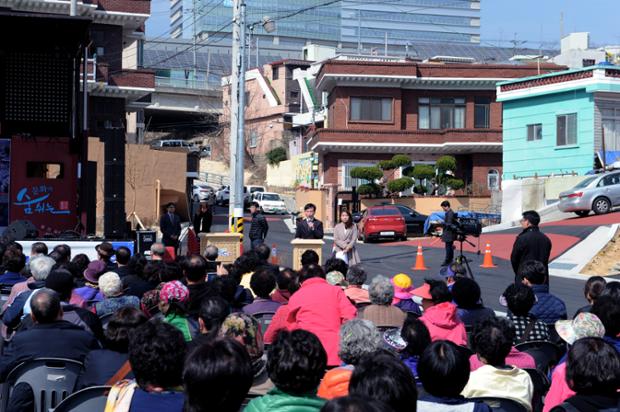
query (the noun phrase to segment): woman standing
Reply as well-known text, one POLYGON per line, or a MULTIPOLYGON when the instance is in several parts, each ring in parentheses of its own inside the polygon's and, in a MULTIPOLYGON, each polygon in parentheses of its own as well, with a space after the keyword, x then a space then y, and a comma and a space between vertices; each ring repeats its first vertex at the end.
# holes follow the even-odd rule
POLYGON ((347 210, 343 210, 340 215, 340 223, 335 226, 334 231, 334 250, 336 253, 336 257, 340 257, 344 253, 346 263, 350 266, 360 263, 360 259, 356 249, 356 244, 358 237, 358 231, 357 226, 353 221, 351 213, 347 210))
POLYGON ((201 201, 200 206, 198 211, 194 217, 193 222, 194 230, 197 236, 200 233, 210 233, 213 218, 213 214, 211 209, 206 201, 201 201))

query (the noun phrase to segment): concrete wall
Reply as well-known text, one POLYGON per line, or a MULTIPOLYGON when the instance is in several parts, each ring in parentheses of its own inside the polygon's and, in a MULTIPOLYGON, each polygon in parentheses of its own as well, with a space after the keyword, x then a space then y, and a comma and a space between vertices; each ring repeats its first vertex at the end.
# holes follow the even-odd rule
POLYGON ((592 95, 582 90, 504 102, 503 119, 503 167, 504 179, 539 176, 571 173, 584 174, 593 168, 594 142, 594 104, 592 95), (573 146, 557 146, 556 124, 558 115, 577 112, 577 144, 573 146), (527 141, 527 124, 542 123, 542 140, 527 141))
MULTIPOLYGON (((163 210, 161 205, 171 201, 177 203, 177 212, 182 216, 187 215, 188 206, 186 202, 186 153, 153 150, 144 145, 126 144, 125 196, 125 210, 128 217, 134 210, 144 225, 148 227, 158 226, 158 221, 163 210), (157 200, 157 180, 159 180, 160 196, 157 200)), ((97 138, 89 138, 89 161, 97 161, 97 178, 96 225, 98 233, 103 233, 104 192, 104 144, 97 138)))
POLYGON ((270 186, 283 187, 294 187, 296 179, 295 174, 296 160, 287 160, 281 162, 276 166, 267 165, 266 174, 266 184, 270 186))
POLYGON ((326 204, 327 199, 327 195, 325 191, 317 190, 297 190, 295 193, 295 202, 297 206, 297 210, 303 213, 303 209, 304 205, 308 203, 312 203, 317 206, 317 210, 315 215, 317 219, 325 221, 325 217, 328 211, 326 209, 329 207, 331 210, 332 206, 326 204))
POLYGON ((429 214, 433 212, 441 211, 440 205, 445 199, 449 201, 453 210, 471 210, 483 212, 487 211, 491 203, 491 197, 403 197, 405 198, 385 199, 362 199, 362 209, 375 205, 386 203, 397 203, 406 205, 423 214, 429 214))

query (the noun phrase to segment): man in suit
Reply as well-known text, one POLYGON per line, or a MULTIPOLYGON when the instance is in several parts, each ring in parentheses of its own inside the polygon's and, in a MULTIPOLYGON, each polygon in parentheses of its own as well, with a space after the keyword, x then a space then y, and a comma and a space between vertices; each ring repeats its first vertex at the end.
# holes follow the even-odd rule
POLYGON ((445 213, 443 231, 441 238, 445 245, 445 257, 442 266, 448 266, 452 263, 454 256, 454 249, 453 245, 455 238, 454 226, 455 222, 455 214, 451 208, 450 202, 444 200, 441 204, 442 209, 445 213))
POLYGON ((168 203, 166 207, 167 212, 161 217, 160 222, 160 229, 163 235, 162 238, 162 243, 166 246, 170 246, 175 247, 175 253, 178 247, 179 236, 181 232, 181 225, 180 218, 175 212, 176 208, 174 203, 168 203))
POLYGON ((523 230, 516 238, 511 254, 511 262, 513 270, 515 274, 515 283, 521 282, 521 270, 525 262, 530 261, 536 261, 541 262, 544 266, 546 275, 544 284, 549 285, 548 269, 549 259, 552 246, 551 240, 543 233, 539 230, 540 216, 536 211, 531 210, 523 212, 520 223, 523 230))
POLYGON ((304 208, 304 218, 300 219, 297 223, 296 228, 295 238, 308 239, 322 239, 324 235, 322 222, 314 217, 316 210, 316 206, 311 203, 307 203, 304 208))

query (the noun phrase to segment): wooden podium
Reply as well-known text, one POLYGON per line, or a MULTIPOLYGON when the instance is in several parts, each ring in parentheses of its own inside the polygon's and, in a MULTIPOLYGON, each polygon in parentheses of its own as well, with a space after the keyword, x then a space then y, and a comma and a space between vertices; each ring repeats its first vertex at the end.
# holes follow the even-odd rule
POLYGON ((213 245, 217 247, 219 256, 217 260, 223 264, 232 263, 241 255, 241 241, 240 241, 242 234, 238 233, 207 233, 209 234, 199 233, 200 243, 200 253, 204 256, 205 249, 209 245, 213 245))
POLYGON ((324 241, 321 239, 301 239, 297 238, 291 241, 291 245, 293 246, 293 269, 297 271, 301 269, 302 265, 301 262, 301 257, 303 253, 307 250, 313 250, 318 254, 319 258, 319 265, 322 261, 322 246, 324 245, 324 241))

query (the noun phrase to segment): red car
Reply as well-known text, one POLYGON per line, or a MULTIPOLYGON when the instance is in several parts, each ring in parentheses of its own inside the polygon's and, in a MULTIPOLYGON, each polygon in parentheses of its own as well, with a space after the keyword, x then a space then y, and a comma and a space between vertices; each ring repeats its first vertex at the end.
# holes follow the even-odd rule
POLYGON ((397 207, 389 205, 384 205, 380 206, 372 206, 363 211, 361 217, 357 219, 358 228, 361 240, 367 242, 384 238, 392 238, 395 240, 406 240, 407 229, 405 220, 397 207))

